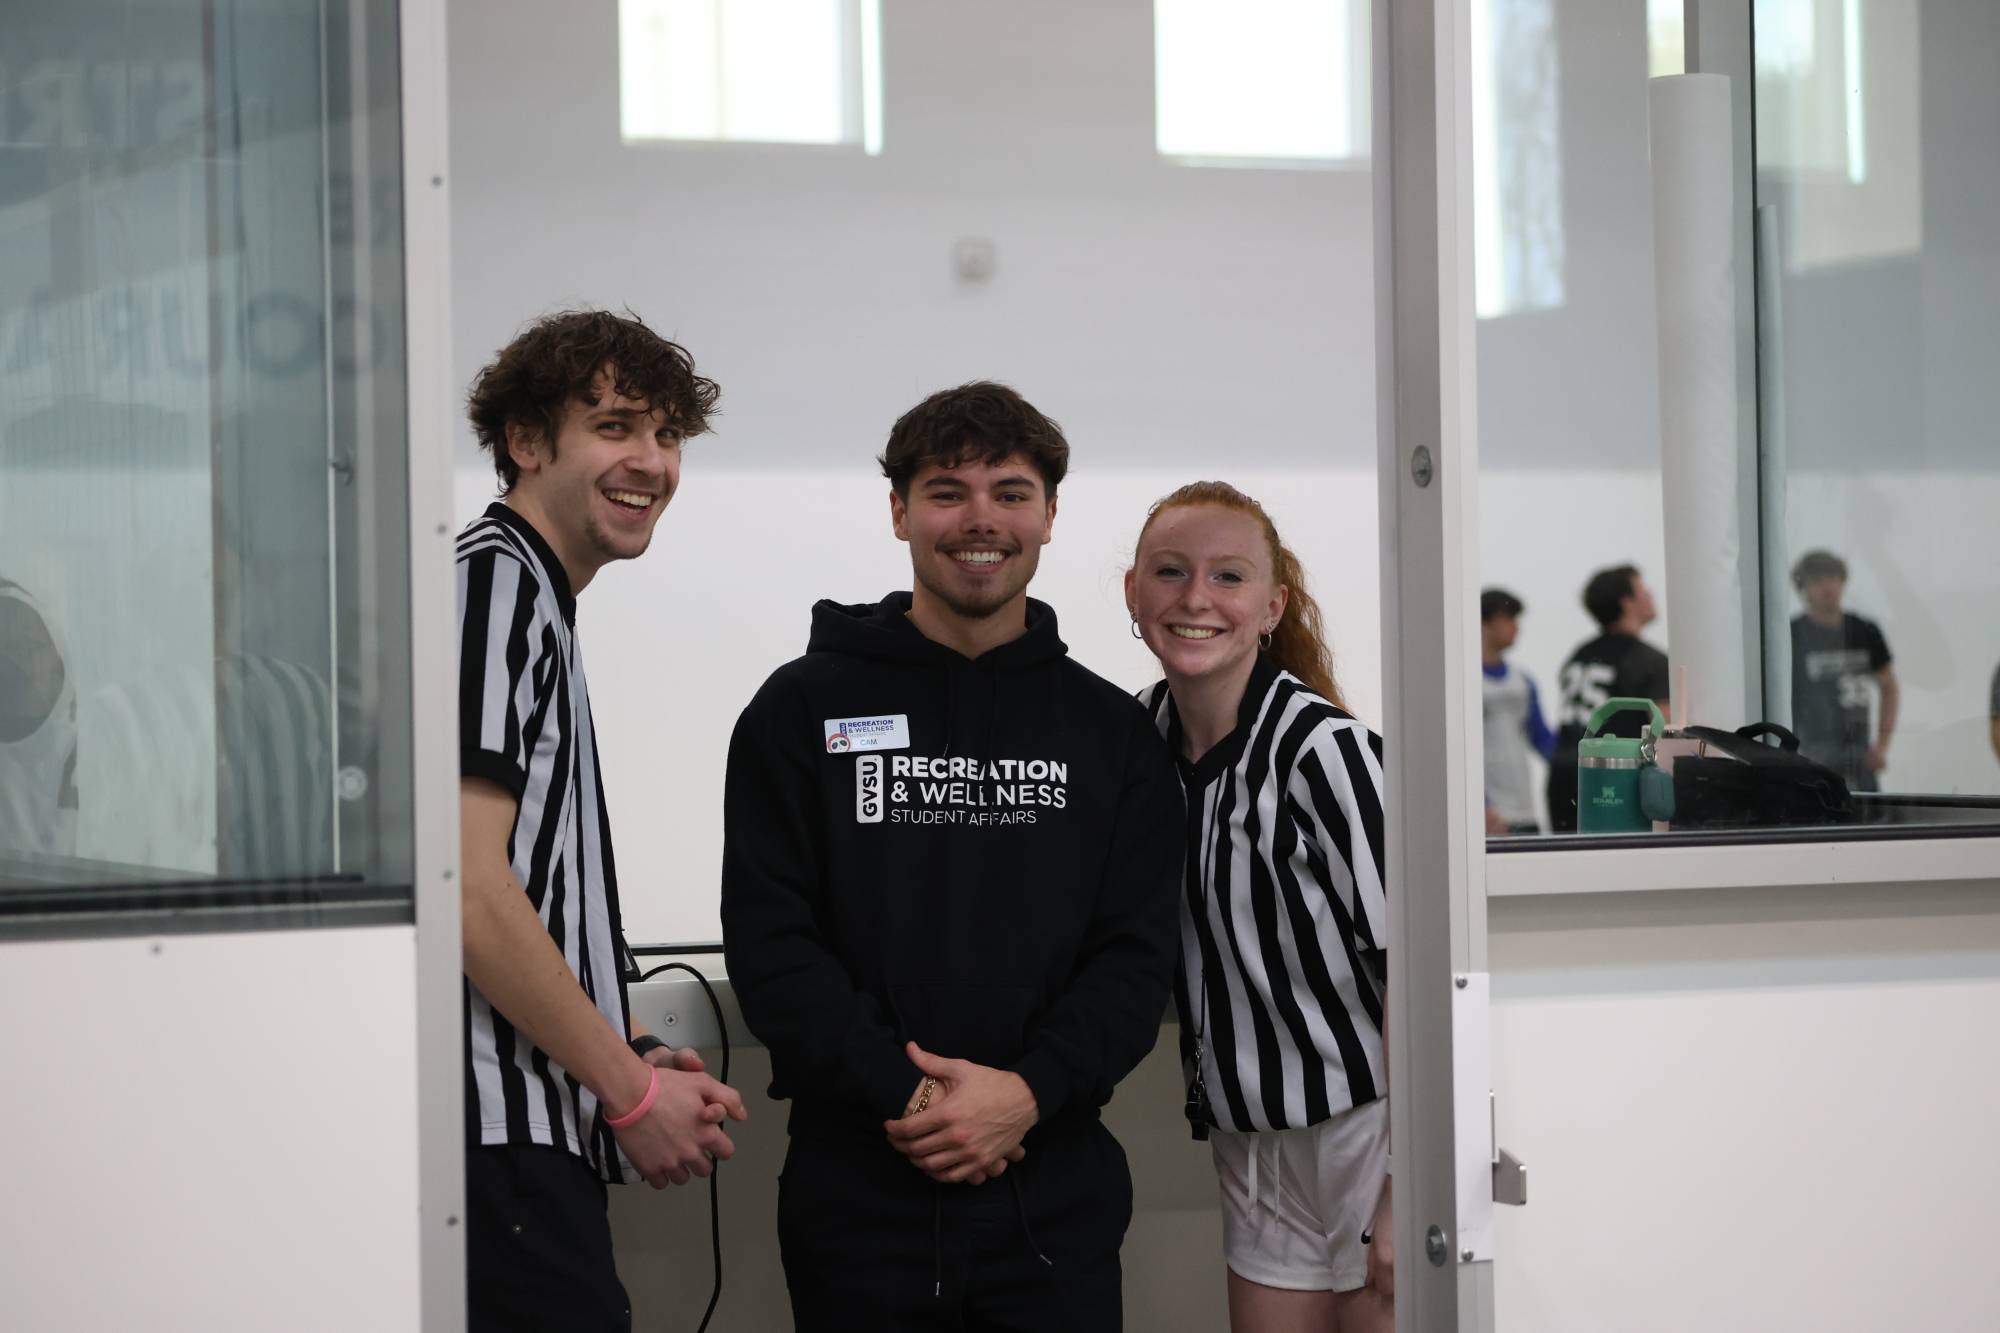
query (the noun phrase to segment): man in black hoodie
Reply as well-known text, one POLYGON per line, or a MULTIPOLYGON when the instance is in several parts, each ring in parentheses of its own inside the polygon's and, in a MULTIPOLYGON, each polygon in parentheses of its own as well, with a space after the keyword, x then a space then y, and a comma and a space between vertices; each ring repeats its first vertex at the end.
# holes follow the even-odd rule
POLYGON ((1098 1111, 1158 1037, 1175 958, 1183 799, 1167 753, 1132 697, 1068 659, 1051 608, 1025 595, 1052 524, 1069 450, 1057 426, 1005 385, 977 383, 935 394, 896 422, 883 458, 895 534, 910 545, 915 587, 871 605, 817 604, 807 654, 776 671, 742 714, 731 742, 726 791, 722 910, 728 970, 748 1023, 772 1053, 772 1096, 794 1101, 778 1211, 780 1242, 798 1329, 1107 1329, 1121 1327, 1119 1250, 1131 1213, 1130 1174, 1098 1111))

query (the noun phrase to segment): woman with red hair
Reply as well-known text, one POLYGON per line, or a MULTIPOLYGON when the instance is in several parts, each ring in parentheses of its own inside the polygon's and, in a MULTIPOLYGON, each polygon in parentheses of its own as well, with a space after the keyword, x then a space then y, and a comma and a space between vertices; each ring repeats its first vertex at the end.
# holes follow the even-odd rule
POLYGON ((1134 631, 1158 657, 1165 679, 1141 694, 1177 761, 1189 807, 1181 967, 1176 986, 1191 1121, 1197 1137, 1211 1140, 1221 1194, 1233 1333, 1392 1333, 1394 1323, 1383 1001, 1385 931, 1381 739, 1345 710, 1304 573, 1259 503, 1222 482, 1198 482, 1169 494, 1150 511, 1124 584, 1134 631))

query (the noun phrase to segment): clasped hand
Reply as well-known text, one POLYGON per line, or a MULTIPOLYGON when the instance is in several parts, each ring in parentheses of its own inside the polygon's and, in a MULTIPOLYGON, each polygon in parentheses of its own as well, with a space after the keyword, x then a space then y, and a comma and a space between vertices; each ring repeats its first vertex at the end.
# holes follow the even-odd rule
POLYGON ((655 1048, 644 1059, 659 1070, 660 1091, 645 1117, 635 1124, 614 1131, 621 1146, 644 1178, 657 1189, 711 1175, 714 1161, 731 1158, 735 1148, 722 1126, 725 1120, 747 1121, 747 1111, 738 1092, 707 1075, 702 1059, 696 1051, 655 1048))
POLYGON ((979 1184, 1003 1173, 1008 1165, 1023 1160, 1022 1139, 1040 1116, 1032 1091, 1018 1074, 961 1060, 937 1057, 911 1042, 906 1047, 909 1059, 925 1076, 938 1084, 927 1110, 915 1111, 921 1081, 900 1119, 884 1122, 890 1144, 937 1182, 979 1184))

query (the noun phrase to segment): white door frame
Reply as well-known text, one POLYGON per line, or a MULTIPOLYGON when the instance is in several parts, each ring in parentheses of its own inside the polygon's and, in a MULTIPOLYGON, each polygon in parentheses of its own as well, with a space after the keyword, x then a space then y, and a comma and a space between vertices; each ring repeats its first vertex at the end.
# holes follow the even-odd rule
POLYGON ((1379 450, 1390 943, 1389 1016, 1398 1331, 1492 1329, 1492 1121, 1489 1101, 1481 727, 1475 672, 1478 523, 1469 0, 1374 0, 1375 222, 1379 450))
POLYGON ((453 571, 452 445, 457 396, 451 362, 447 147, 446 16, 444 0, 400 0, 400 71, 409 517, 414 875, 417 974, 418 1142, 422 1330, 426 1333, 463 1333, 465 1326, 463 1003, 458 811, 456 598, 453 571))

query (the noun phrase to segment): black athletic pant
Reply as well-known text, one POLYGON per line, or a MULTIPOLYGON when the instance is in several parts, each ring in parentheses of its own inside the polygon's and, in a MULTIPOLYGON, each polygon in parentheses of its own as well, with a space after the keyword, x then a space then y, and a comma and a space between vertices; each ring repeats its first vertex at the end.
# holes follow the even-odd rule
POLYGON ((798 1333, 934 1333, 1116 1333, 1123 1323, 1119 1250, 1131 1217, 1131 1182, 1123 1152, 1109 1131, 1093 1121, 1059 1126, 1056 1138, 1029 1137, 1027 1157, 998 1178, 979 1185, 937 1186, 885 1142, 794 1138, 780 1180, 778 1235, 798 1333))
POLYGON ((468 1333, 628 1333, 632 1326, 629 1300, 614 1268, 605 1184, 585 1161, 561 1149, 530 1145, 469 1147, 466 1166, 468 1333))

